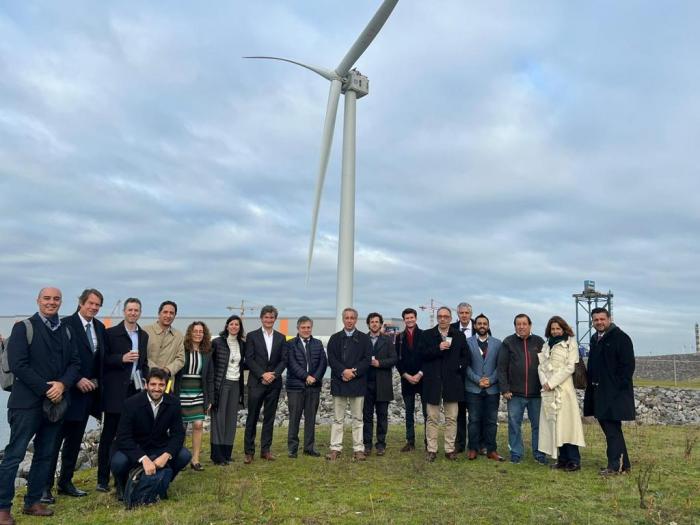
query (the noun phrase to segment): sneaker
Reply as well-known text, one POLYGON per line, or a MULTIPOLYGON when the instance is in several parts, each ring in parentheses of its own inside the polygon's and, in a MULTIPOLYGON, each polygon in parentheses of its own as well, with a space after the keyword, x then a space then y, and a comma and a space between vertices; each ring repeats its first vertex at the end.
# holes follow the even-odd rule
POLYGON ((428 452, 430 451, 426 452, 426 456, 425 458, 427 462, 434 462, 437 456, 438 455, 434 452, 428 452))
POLYGON ((533 459, 535 459, 535 461, 541 465, 543 465, 547 466, 549 463, 546 456, 537 456, 533 459))
POLYGON ((521 457, 512 455, 511 454, 510 461, 513 464, 517 464, 521 463, 522 459, 521 457))
POLYGON ((365 461, 367 458, 365 452, 361 451, 358 451, 354 452, 352 457, 353 461, 365 461))
POLYGON ((337 450, 332 450, 327 454, 326 454, 325 458, 330 461, 336 461, 341 455, 341 451, 337 450))

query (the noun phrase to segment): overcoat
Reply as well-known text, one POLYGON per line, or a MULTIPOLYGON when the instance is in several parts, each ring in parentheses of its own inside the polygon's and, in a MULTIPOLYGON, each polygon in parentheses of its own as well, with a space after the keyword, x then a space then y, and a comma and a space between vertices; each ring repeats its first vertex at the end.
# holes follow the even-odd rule
POLYGON ((397 362, 397 357, 394 344, 388 335, 380 335, 377 340, 373 348, 372 353, 379 363, 379 367, 374 367, 370 366, 368 374, 368 381, 374 380, 376 387, 376 396, 375 401, 380 402, 389 402, 394 400, 392 371, 394 366, 397 362))
POLYGON ((442 338, 437 326, 421 333, 418 348, 423 364, 423 384, 422 397, 426 403, 433 405, 439 405, 441 400, 445 402, 460 402, 465 400, 465 380, 466 368, 471 364, 465 336, 460 330, 450 326, 447 337, 452 337, 451 347, 443 351, 439 348, 442 338))
POLYGON ((367 388, 367 373, 370 363, 372 347, 369 337, 365 333, 355 330, 352 336, 348 337, 343 329, 331 336, 327 345, 328 363, 331 369, 331 394, 335 396, 358 397, 364 396, 367 388), (343 370, 356 368, 356 376, 346 383, 342 378, 343 370))

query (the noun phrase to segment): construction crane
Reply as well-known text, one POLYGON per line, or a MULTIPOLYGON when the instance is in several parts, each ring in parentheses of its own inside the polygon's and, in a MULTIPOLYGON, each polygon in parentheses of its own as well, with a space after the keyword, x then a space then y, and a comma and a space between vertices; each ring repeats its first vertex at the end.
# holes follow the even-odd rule
POLYGON ((226 308, 231 311, 239 311, 242 319, 245 315, 245 312, 248 311, 252 312, 258 310, 260 307, 256 305, 248 306, 246 304, 246 300, 242 299, 239 306, 227 306, 226 308))
POLYGON ((444 304, 431 298, 429 305, 421 305, 417 307, 423 311, 429 311, 430 318, 430 327, 435 326, 435 314, 439 308, 443 306, 444 304))

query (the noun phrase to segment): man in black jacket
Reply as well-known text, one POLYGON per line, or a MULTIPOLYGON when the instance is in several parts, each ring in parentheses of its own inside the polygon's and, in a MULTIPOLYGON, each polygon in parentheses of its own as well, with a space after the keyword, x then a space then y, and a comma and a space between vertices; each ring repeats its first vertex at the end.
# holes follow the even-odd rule
POLYGON ((322 382, 327 366, 327 358, 321 341, 312 337, 313 320, 306 316, 301 316, 297 322, 297 336, 286 343, 287 367, 287 374, 286 385, 289 413, 288 440, 288 457, 297 458, 299 443, 299 426, 302 414, 304 415, 304 441, 303 454, 318 458, 320 454, 315 448, 315 430, 316 416, 319 405, 322 382))
POLYGON ((34 437, 34 455, 28 479, 28 486, 24 501, 23 513, 35 516, 49 516, 54 513, 39 501, 48 480, 52 454, 62 422, 48 420, 45 409, 63 402, 69 395, 69 390, 78 379, 80 363, 73 333, 66 323, 62 323, 58 314, 62 301, 62 292, 56 287, 41 288, 37 298, 38 310, 30 319, 14 324, 6 351, 10 369, 15 377, 8 403, 8 419, 11 431, 0 468, 0 523, 7 524, 15 523, 11 513, 12 502, 15 494, 15 477, 20 463, 24 458, 30 440, 34 437))
POLYGON ((594 308, 591 313, 592 323, 597 333, 591 337, 587 379, 588 383, 584 399, 584 416, 596 416, 605 435, 607 446, 607 466, 599 471, 602 476, 629 472, 631 466, 620 421, 631 421, 635 419, 635 409, 633 385, 633 375, 635 368, 635 360, 632 339, 612 322, 608 311, 603 308, 594 308))
POLYGON ((80 361, 80 373, 77 381, 70 391, 70 403, 62 424, 53 455, 48 483, 41 500, 44 504, 56 502, 51 494, 59 453, 62 447, 60 473, 58 483, 58 493, 74 497, 86 496, 88 493, 74 486, 72 480, 86 426, 91 414, 99 420, 100 416, 98 389, 101 383, 100 374, 100 364, 105 351, 105 326, 96 317, 103 303, 103 295, 97 289, 86 289, 80 294, 78 310, 72 315, 62 320, 70 327, 74 335, 80 361))
MULTIPOLYGON (((405 327, 404 331, 397 335, 395 343, 397 358, 396 368, 401 378, 401 391, 405 409, 406 443, 400 452, 409 452, 415 449, 415 396, 420 394, 424 425, 427 417, 426 403, 422 395, 423 378, 422 363, 418 349, 418 344, 422 331, 417 325, 417 311, 412 308, 405 308, 402 313, 405 327)), ((425 427, 424 430, 424 444, 428 444, 425 440, 425 427)))
POLYGON ((531 333, 532 322, 528 315, 521 313, 514 317, 515 334, 509 336, 504 339, 498 356, 498 379, 503 397, 507 400, 508 414, 508 434, 511 463, 520 463, 524 454, 524 448, 522 436, 522 423, 526 407, 531 426, 531 446, 534 459, 541 464, 547 464, 546 455, 538 450, 539 419, 541 404, 541 386, 538 374, 539 354, 544 343, 542 338, 531 333))
POLYGON ((282 374, 285 370, 287 361, 286 356, 285 336, 273 328, 279 312, 273 305, 266 305, 261 309, 260 316, 262 327, 249 333, 246 340, 245 360, 250 372, 248 380, 248 414, 246 423, 244 440, 245 464, 250 464, 254 459, 256 429, 261 410, 263 411, 263 422, 261 436, 261 458, 270 461, 275 459, 271 452, 275 417, 282 385, 282 374))
POLYGON ((443 306, 437 310, 438 325, 422 333, 419 343, 419 350, 422 359, 424 376, 423 395, 427 404, 427 439, 426 460, 431 462, 436 459, 438 444, 438 431, 441 401, 443 406, 445 421, 444 446, 446 459, 456 460, 455 442, 457 426, 458 403, 465 400, 465 372, 470 363, 470 358, 465 337, 463 333, 451 326, 451 309, 443 306))
POLYGON ((367 376, 367 389, 365 393, 363 411, 363 438, 365 455, 371 454, 375 411, 377 416, 376 435, 376 455, 381 456, 385 455, 388 424, 388 407, 390 402, 394 400, 392 370, 397 361, 394 344, 389 336, 382 334, 383 318, 380 313, 374 312, 369 314, 366 321, 369 329, 369 335, 372 346, 372 356, 367 376))
POLYGON ((146 390, 136 394, 125 401, 114 445, 111 461, 111 469, 116 479, 119 493, 123 493, 129 471, 138 464, 142 465, 146 475, 153 475, 156 470, 169 466, 173 472, 173 480, 181 470, 187 466, 191 459, 191 453, 184 446, 185 432, 182 420, 181 406, 178 398, 164 393, 169 374, 165 370, 152 368, 147 377, 146 390))
MULTIPOLYGON (((471 305, 466 302, 460 302, 457 307, 457 312, 458 320, 451 325, 462 332, 467 340, 474 335, 474 328, 472 320, 472 316, 473 310, 471 305)), ((455 442, 455 449, 458 454, 466 450, 467 440, 467 402, 466 401, 458 403, 457 432, 455 442)))
POLYGON ((365 392, 367 388, 367 374, 370 364, 372 346, 368 336, 355 328, 359 312, 352 308, 345 308, 342 313, 344 329, 332 335, 328 343, 328 360, 331 371, 331 393, 333 397, 334 416, 331 428, 330 451, 325 458, 332 461, 338 460, 342 450, 344 421, 346 408, 349 403, 352 419, 353 460, 365 460, 363 437, 363 404, 365 392))
POLYGON ((102 364, 101 407, 103 412, 102 429, 98 450, 97 491, 109 493, 110 462, 111 446, 115 438, 125 400, 143 389, 143 379, 148 375, 147 358, 148 334, 137 324, 141 314, 141 301, 137 298, 127 298, 124 303, 123 312, 124 320, 106 331, 107 343, 102 364))

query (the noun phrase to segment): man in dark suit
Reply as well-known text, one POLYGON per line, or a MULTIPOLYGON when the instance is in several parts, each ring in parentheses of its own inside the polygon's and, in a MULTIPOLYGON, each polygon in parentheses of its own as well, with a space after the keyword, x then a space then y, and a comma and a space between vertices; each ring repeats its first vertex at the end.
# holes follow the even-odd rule
POLYGON ((248 388, 248 413, 246 424, 244 442, 245 464, 250 464, 254 459, 256 428, 262 409, 263 421, 261 436, 261 458, 270 461, 275 459, 271 452, 275 417, 282 385, 282 374, 286 367, 287 360, 286 355, 285 336, 273 328, 279 312, 273 305, 266 305, 261 309, 260 316, 262 327, 249 333, 246 339, 245 361, 249 369, 248 388))
POLYGON ((365 393, 363 411, 363 438, 365 455, 371 455, 375 410, 377 415, 376 436, 376 454, 381 457, 385 454, 388 425, 388 407, 390 402, 394 400, 392 370, 397 361, 394 344, 389 336, 382 334, 383 318, 379 313, 374 312, 369 314, 366 321, 369 329, 369 335, 372 346, 372 356, 367 376, 367 389, 365 393))
POLYGON ((633 421, 635 417, 635 408, 633 384, 633 374, 636 367, 632 339, 612 322, 608 311, 603 308, 595 308, 591 311, 592 323, 597 333, 591 337, 587 377, 588 383, 584 398, 584 416, 595 416, 605 435, 607 446, 607 466, 599 471, 604 476, 630 472, 631 465, 621 425, 621 421, 633 421))
POLYGON ((62 301, 62 293, 57 287, 41 288, 37 300, 39 311, 25 322, 19 322, 14 325, 7 349, 10 370, 14 375, 14 381, 8 403, 8 419, 10 426, 10 437, 0 468, 0 524, 12 524, 11 506, 15 493, 15 477, 20 463, 24 458, 30 440, 34 437, 34 455, 28 479, 28 486, 24 501, 23 513, 35 516, 49 516, 54 513, 39 501, 47 483, 53 450, 61 427, 61 421, 50 422, 45 412, 48 403, 60 404, 69 394, 69 390, 75 383, 79 375, 80 363, 72 331, 66 324, 61 322, 58 314, 62 301))
POLYGON ((440 412, 440 403, 442 402, 445 419, 445 430, 444 439, 445 457, 450 460, 456 460, 455 442, 457 427, 456 422, 459 402, 465 400, 465 391, 464 378, 466 369, 470 363, 466 340, 463 333, 451 326, 451 310, 447 307, 441 307, 437 312, 438 324, 433 328, 424 331, 419 342, 419 351, 422 357, 424 377, 423 394, 427 404, 427 443, 426 460, 431 462, 436 459, 438 444, 438 431, 440 412))
POLYGON ((62 446, 61 467, 58 483, 58 493, 76 497, 86 496, 88 493, 75 487, 72 481, 86 425, 91 414, 100 419, 98 390, 100 383, 100 365, 105 348, 105 326, 96 317, 103 303, 103 295, 97 289, 86 289, 80 294, 78 310, 72 315, 61 320, 70 327, 74 335, 80 361, 80 372, 79 379, 70 391, 70 403, 62 424, 53 455, 48 483, 42 498, 42 503, 55 503, 52 492, 59 453, 62 446))
POLYGON ((418 344, 422 331, 417 325, 417 311, 412 308, 405 308, 402 313, 405 327, 404 331, 397 335, 395 346, 398 360, 396 366, 401 378, 401 390, 405 408, 406 443, 400 452, 407 452, 415 450, 415 396, 420 394, 424 425, 427 417, 427 411, 425 401, 422 395, 423 377, 422 364, 418 348, 418 344))
POLYGON ((143 379, 148 374, 147 357, 148 335, 137 323, 141 313, 141 301, 136 298, 125 299, 123 311, 124 320, 106 331, 107 344, 102 365, 101 408, 103 412, 102 429, 98 450, 97 490, 101 492, 109 492, 110 463, 111 447, 116 434, 125 400, 143 389, 143 379))
MULTIPOLYGON (((458 403, 457 430, 455 445, 455 451, 459 453, 466 451, 467 437, 467 400, 458 403)), ((467 340, 474 335, 473 323, 471 318, 472 316, 472 307, 469 303, 461 302, 457 307, 458 320, 452 326, 462 332, 467 340)))
POLYGON ((349 404, 352 420, 353 460, 365 461, 363 438, 363 410, 364 396, 367 389, 367 373, 370 365, 372 346, 368 336, 355 328, 359 312, 352 308, 345 308, 342 313, 343 329, 330 337, 327 348, 329 365, 331 369, 331 391, 334 413, 331 428, 330 451, 325 457, 332 462, 340 457, 343 445, 344 424, 346 408, 349 404))
POLYGON ((183 424, 179 399, 169 394, 164 393, 169 373, 161 369, 154 368, 149 371, 145 390, 134 395, 125 401, 113 449, 111 468, 116 480, 119 494, 123 494, 129 471, 140 463, 146 475, 150 475, 167 466, 173 470, 173 480, 181 470, 187 466, 191 459, 191 453, 184 446, 185 432, 183 424))
POLYGON ((291 459, 297 457, 299 443, 299 426, 302 414, 304 415, 304 439, 303 454, 318 458, 320 454, 315 448, 315 428, 316 416, 319 404, 323 377, 327 368, 327 359, 322 342, 312 336, 313 321, 308 316, 301 316, 297 322, 298 335, 287 343, 287 377, 286 384, 289 412, 288 441, 288 455, 291 459))

